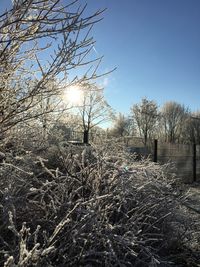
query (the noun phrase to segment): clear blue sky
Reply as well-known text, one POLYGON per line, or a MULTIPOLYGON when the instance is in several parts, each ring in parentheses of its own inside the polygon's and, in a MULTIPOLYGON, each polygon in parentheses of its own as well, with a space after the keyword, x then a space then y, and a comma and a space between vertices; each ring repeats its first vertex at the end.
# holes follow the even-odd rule
MULTIPOLYGON (((99 55, 104 55, 104 59, 100 70, 105 71, 117 67, 116 71, 104 79, 103 82, 106 86, 105 92, 108 102, 117 112, 128 113, 131 105, 140 101, 143 96, 155 100, 161 107, 164 102, 171 100, 176 101, 187 106, 193 111, 200 110, 200 0, 80 0, 80 3, 88 2, 88 13, 98 9, 107 8, 104 14, 104 20, 97 24, 94 28, 92 34, 97 42, 95 48, 99 55)), ((8 4, 8 0, 0 0, 2 10, 8 4)))
POLYGON ((87 0, 89 10, 107 7, 104 18, 94 29, 94 36, 97 42, 95 47, 98 53, 105 56, 102 66, 106 69, 110 69, 116 66, 118 69, 105 80, 106 88, 106 96, 109 103, 118 111, 124 113, 128 113, 131 105, 138 102, 145 96, 150 99, 156 100, 160 107, 165 102, 171 100, 176 101, 189 107, 193 111, 200 110, 200 0, 103 0, 99 1, 87 0))

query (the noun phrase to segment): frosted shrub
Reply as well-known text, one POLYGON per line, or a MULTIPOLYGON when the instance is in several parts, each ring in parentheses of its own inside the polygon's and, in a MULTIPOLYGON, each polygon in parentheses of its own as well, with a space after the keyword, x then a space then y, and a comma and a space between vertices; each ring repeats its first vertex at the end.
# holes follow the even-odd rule
POLYGON ((137 266, 167 266, 166 253, 169 242, 168 237, 174 234, 171 225, 174 220, 176 205, 180 200, 180 195, 175 190, 176 185, 173 178, 167 178, 165 174, 165 168, 146 160, 142 161, 134 161, 134 157, 124 151, 122 147, 110 144, 103 147, 78 147, 74 146, 51 148, 44 154, 37 155, 29 153, 20 157, 7 157, 1 164, 0 176, 1 190, 1 209, 0 224, 1 228, 0 245, 1 252, 0 259, 0 265, 5 267, 22 266, 137 266))

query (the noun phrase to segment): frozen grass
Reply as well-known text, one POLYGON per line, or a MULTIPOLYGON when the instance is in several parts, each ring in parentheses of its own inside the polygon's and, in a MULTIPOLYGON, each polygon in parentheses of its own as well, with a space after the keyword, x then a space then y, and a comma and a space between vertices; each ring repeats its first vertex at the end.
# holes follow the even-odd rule
POLYGON ((6 267, 18 266, 22 267, 35 266, 144 266, 170 266, 175 262, 180 261, 183 267, 188 263, 178 257, 182 252, 182 246, 189 237, 189 223, 177 210, 183 200, 181 187, 174 177, 168 174, 169 165, 160 166, 147 160, 136 161, 133 155, 126 153, 123 148, 111 142, 100 147, 65 147, 53 146, 39 155, 29 151, 18 152, 15 156, 8 152, 1 164, 0 175, 1 200, 0 233, 0 265, 6 267))

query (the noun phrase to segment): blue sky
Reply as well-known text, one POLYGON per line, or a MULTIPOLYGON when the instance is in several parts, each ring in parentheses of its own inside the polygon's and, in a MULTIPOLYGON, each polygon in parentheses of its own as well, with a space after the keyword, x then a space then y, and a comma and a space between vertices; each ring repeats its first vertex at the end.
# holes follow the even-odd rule
POLYGON ((186 105, 193 111, 200 110, 200 4, 200 0, 118 0, 100 1, 88 0, 88 9, 93 10, 106 7, 107 9, 104 14, 104 20, 99 23, 94 29, 93 34, 97 42, 95 47, 99 54, 105 57, 101 68, 110 69, 116 66, 117 70, 105 79, 106 89, 106 96, 108 101, 114 109, 123 113, 129 113, 131 105, 140 101, 143 96, 155 100, 160 107, 164 102, 172 100, 186 105))
MULTIPOLYGON (((164 102, 172 100, 188 106, 193 111, 200 110, 200 4, 200 0, 80 0, 80 3, 88 3, 87 13, 89 13, 99 9, 108 8, 104 13, 104 19, 95 26, 92 33, 96 41, 95 48, 99 56, 104 54, 104 59, 101 66, 101 71, 107 71, 117 66, 117 70, 105 78, 100 82, 105 84, 105 95, 110 105, 118 112, 128 114, 131 106, 135 103, 139 103, 142 97, 157 101, 160 107, 164 102)), ((8 5, 8 0, 0 0, 1 7, 8 5)))

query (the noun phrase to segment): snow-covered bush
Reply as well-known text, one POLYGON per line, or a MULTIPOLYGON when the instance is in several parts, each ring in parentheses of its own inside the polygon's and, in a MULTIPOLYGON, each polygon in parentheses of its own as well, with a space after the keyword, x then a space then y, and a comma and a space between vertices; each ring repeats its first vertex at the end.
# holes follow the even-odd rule
POLYGON ((38 155, 28 152, 22 155, 13 156, 6 154, 0 169, 0 226, 1 230, 0 239, 0 265, 6 267, 21 266, 25 267, 33 266, 167 266, 166 252, 169 247, 170 239, 173 234, 173 224, 176 206, 180 199, 173 177, 166 177, 167 167, 155 164, 147 160, 140 161, 134 161, 134 157, 124 151, 123 147, 110 143, 100 147, 86 146, 50 147, 45 153, 38 155))

